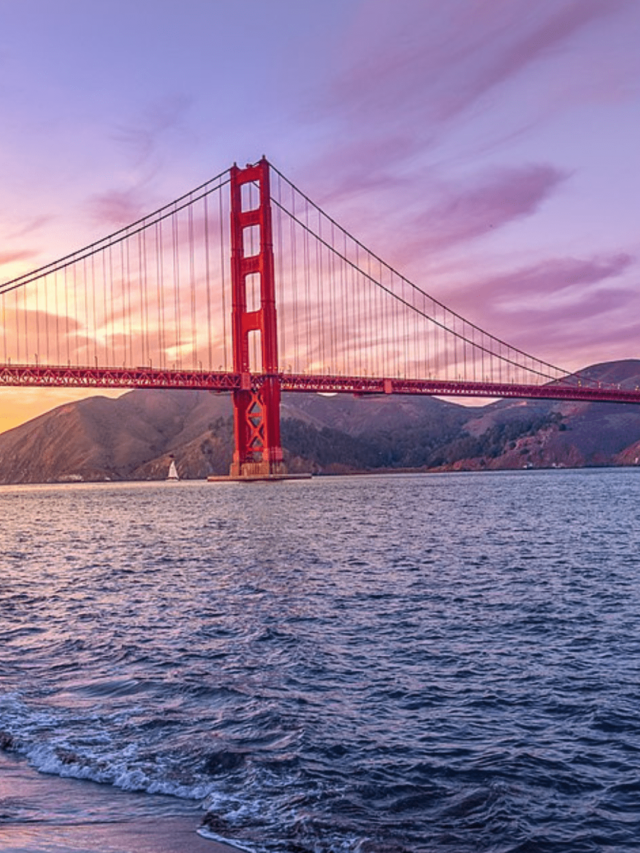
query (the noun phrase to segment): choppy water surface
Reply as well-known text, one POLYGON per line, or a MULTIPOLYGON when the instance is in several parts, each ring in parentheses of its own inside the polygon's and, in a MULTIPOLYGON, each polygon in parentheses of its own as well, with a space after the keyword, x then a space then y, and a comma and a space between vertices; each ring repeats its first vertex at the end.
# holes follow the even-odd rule
MULTIPOLYGON (((239 840, 252 851, 430 851, 620 851, 640 849, 640 470, 342 478, 272 484, 162 484, 0 488, 2 583, 0 587, 0 741, 40 771, 201 802, 216 834, 239 840)), ((4 821, 33 818, 5 807, 4 821)))

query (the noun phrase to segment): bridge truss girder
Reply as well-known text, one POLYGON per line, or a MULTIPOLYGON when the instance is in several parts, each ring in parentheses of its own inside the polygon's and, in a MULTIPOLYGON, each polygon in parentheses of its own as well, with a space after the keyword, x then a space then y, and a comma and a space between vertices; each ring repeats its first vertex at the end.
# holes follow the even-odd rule
MULTIPOLYGON (((336 393, 362 396, 394 394, 478 398, 537 399, 589 402, 608 402, 640 404, 640 388, 629 389, 600 385, 550 383, 544 385, 505 384, 435 380, 417 380, 379 377, 356 377, 279 373, 275 377, 280 392, 293 393, 336 393)), ((133 369, 116 368, 15 365, 0 366, 0 386, 88 388, 147 388, 197 390, 216 392, 246 392, 252 401, 260 403, 265 395, 265 385, 270 378, 262 374, 242 374, 234 372, 218 372, 140 368, 133 369)))

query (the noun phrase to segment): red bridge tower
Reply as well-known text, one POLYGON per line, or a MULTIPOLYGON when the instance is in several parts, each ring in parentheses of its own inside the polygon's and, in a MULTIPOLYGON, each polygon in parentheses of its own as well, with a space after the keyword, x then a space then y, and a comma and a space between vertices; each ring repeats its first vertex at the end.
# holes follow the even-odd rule
POLYGON ((241 169, 234 165, 231 170, 230 178, 233 369, 241 378, 241 387, 233 391, 235 450, 229 477, 236 479, 275 479, 286 476, 280 437, 280 381, 278 373, 278 353, 269 168, 269 162, 263 157, 257 164, 241 169), (261 365, 251 365, 250 333, 259 334, 260 342, 261 365), (251 194, 242 188, 249 184, 257 185, 259 202, 255 208, 250 206, 251 194), (248 296, 258 295, 260 304, 248 304, 248 296))

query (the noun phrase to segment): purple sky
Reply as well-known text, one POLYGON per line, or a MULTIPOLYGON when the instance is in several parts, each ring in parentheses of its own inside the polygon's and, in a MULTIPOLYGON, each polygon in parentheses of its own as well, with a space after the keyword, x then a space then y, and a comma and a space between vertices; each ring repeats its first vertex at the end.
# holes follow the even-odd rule
MULTIPOLYGON (((492 333, 570 370, 608 359, 640 357, 640 269, 637 256, 640 215, 640 4, 635 0, 324 0, 19 0, 0 0, 0 281, 88 243, 185 192, 237 161, 240 165, 264 155, 374 251, 429 292, 492 333)), ((1 389, 0 430, 75 396, 65 393, 1 389)))

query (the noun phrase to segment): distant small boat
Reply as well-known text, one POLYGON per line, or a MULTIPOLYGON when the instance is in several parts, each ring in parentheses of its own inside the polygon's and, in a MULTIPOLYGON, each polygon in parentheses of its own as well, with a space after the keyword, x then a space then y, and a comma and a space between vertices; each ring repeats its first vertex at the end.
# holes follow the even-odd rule
POLYGON ((167 476, 167 480, 179 480, 179 478, 176 466, 175 461, 171 461, 169 471, 167 476))

